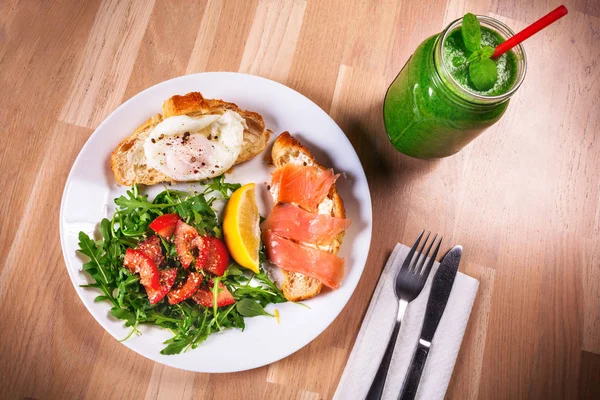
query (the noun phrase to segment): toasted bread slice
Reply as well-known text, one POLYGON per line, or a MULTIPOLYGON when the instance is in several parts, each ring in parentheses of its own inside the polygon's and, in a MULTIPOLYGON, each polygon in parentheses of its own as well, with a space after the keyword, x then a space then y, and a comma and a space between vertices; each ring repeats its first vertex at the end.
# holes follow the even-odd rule
POLYGON ((236 164, 249 160, 261 152, 266 148, 271 132, 266 128, 262 117, 258 113, 242 110, 237 105, 214 99, 205 99, 200 92, 192 92, 183 96, 175 95, 164 102, 162 108, 162 114, 157 114, 141 125, 128 137, 119 144, 112 154, 111 159, 111 167, 117 181, 121 184, 129 186, 136 184, 152 185, 162 182, 174 182, 174 180, 153 168, 148 167, 143 147, 144 142, 154 127, 168 117, 180 115, 198 116, 208 114, 221 114, 228 110, 235 111, 245 119, 247 127, 243 133, 243 142, 241 152, 236 160, 236 164))
MULTIPOLYGON (((271 153, 274 166, 278 168, 290 163, 302 165, 314 165, 321 169, 325 169, 315 159, 309 150, 287 132, 283 132, 275 141, 271 153)), ((285 297, 290 301, 299 301, 308 299, 313 297, 320 293, 323 285, 319 280, 297 273, 282 270, 284 281, 282 284, 282 290, 285 297)), ((320 209, 326 209, 333 217, 345 218, 345 211, 343 202, 336 189, 333 184, 327 197, 322 201, 320 209)), ((339 251, 344 233, 342 231, 332 242, 325 246, 319 246, 320 249, 335 254, 339 251)), ((276 202, 278 194, 278 187, 272 185, 270 190, 276 202)))

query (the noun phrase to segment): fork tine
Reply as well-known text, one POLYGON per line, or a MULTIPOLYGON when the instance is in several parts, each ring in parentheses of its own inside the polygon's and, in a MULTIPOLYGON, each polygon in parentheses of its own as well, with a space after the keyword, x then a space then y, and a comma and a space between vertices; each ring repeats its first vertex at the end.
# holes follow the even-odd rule
POLYGON ((425 253, 423 253, 421 258, 420 258, 419 262, 416 266, 415 271, 415 273, 420 275, 424 266, 431 249, 437 238, 437 234, 435 234, 427 249, 425 253))
POLYGON ((425 231, 424 229, 419 235, 416 240, 409 252, 403 264, 401 269, 407 268, 409 267, 415 252, 425 231))
POLYGON ((429 261, 422 271, 422 276, 423 274, 426 278, 428 276, 437 257, 443 238, 441 236, 436 247, 435 248, 433 253, 429 261))
POLYGON ((418 265, 422 255, 423 255, 423 251, 427 243, 431 233, 431 231, 429 231, 424 241, 421 246, 421 247, 416 256, 409 270, 410 271, 414 273, 418 272, 417 265, 418 265))

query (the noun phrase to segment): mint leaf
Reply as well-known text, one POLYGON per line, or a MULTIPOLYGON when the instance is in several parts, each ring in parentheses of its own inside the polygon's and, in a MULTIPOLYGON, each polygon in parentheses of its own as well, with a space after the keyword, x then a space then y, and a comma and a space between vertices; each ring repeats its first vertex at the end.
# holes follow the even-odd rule
POLYGON ((491 89, 494 85, 498 78, 498 74, 496 64, 491 58, 495 49, 489 46, 484 46, 484 47, 473 52, 468 58, 469 66, 469 76, 475 87, 479 90, 485 91, 491 89))
POLYGON ((491 58, 495 51, 495 48, 494 48, 490 46, 485 46, 480 49, 482 55, 482 59, 491 58))
POLYGON ((469 64, 481 61, 482 57, 481 56, 481 50, 476 50, 475 52, 471 53, 467 60, 469 64))
POLYGON ((473 52, 480 49, 481 45, 481 29, 480 24, 476 16, 471 13, 467 13, 463 18, 461 30, 463 41, 468 51, 473 52))
POLYGON ((468 61, 470 63, 471 63, 491 58, 495 50, 495 49, 489 46, 484 46, 484 47, 475 51, 469 56, 468 61))
POLYGON ((488 58, 474 62, 469 65, 469 77, 474 85, 477 89, 482 91, 486 91, 492 88, 496 82, 498 78, 498 73, 496 65, 494 61, 488 58))

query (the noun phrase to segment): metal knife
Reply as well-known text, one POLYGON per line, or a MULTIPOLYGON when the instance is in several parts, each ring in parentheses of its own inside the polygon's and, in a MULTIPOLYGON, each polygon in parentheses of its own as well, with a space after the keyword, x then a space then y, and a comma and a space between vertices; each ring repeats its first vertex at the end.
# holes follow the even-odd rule
POLYGON ((454 246, 446 255, 442 261, 433 279, 430 293, 426 309, 425 317, 418 345, 413 356, 399 399, 404 400, 410 400, 414 399, 420 382, 422 372, 426 362, 429 350, 437 328, 443 314, 455 279, 462 254, 462 246, 454 246))

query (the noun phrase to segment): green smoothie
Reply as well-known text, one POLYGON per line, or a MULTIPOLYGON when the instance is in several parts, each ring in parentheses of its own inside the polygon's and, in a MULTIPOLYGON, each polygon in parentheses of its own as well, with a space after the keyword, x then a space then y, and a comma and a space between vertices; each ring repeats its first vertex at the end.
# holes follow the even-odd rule
MULTIPOLYGON (((384 103, 384 120, 387 133, 393 145, 402 153, 419 158, 439 158, 448 156, 457 152, 476 137, 484 130, 498 121, 507 108, 509 99, 523 79, 525 67, 524 52, 519 48, 517 54, 511 50, 497 59, 498 79, 492 88, 484 92, 478 91, 470 80, 468 72, 468 53, 461 35, 459 20, 440 34, 428 38, 418 47, 389 88, 384 103)), ((481 34, 482 45, 494 47, 504 40, 500 34, 486 25, 482 21, 481 34)), ((480 17, 480 21, 488 19, 504 25, 490 18, 480 17)), ((513 33, 506 27, 508 31, 505 35, 513 33)))

